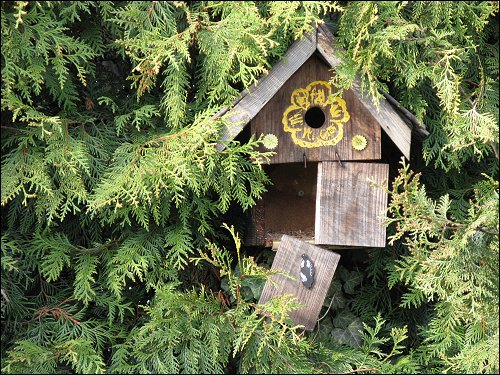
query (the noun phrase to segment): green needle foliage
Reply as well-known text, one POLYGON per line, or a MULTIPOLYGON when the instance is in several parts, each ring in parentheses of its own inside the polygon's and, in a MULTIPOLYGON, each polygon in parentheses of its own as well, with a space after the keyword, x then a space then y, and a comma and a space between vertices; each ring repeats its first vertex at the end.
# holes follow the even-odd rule
POLYGON ((498 2, 482 1, 452 2, 186 2, 178 1, 122 2, 66 1, 34 2, 15 1, 1 3, 1 106, 2 110, 1 139, 1 270, 1 370, 9 373, 499 373, 498 132, 498 2), (272 135, 225 143, 221 152, 218 138, 228 121, 214 115, 263 75, 284 55, 289 45, 320 22, 328 24, 344 51, 333 82, 344 90, 359 76, 366 93, 380 98, 379 89, 387 91, 427 126, 430 136, 414 143, 410 164, 403 162, 389 190, 388 225, 389 243, 385 249, 357 250, 350 262, 341 260, 314 332, 306 333, 289 319, 288 312, 299 305, 287 294, 262 305, 257 304, 264 282, 270 280, 272 255, 261 249, 253 256, 242 246, 240 217, 261 197, 270 181, 262 169, 279 140, 272 135))

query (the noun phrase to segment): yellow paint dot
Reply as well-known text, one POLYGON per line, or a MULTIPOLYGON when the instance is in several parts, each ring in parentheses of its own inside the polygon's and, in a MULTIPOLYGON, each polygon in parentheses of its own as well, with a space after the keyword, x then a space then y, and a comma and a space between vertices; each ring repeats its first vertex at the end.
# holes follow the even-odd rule
POLYGON ((352 147, 356 150, 361 151, 365 149, 367 145, 367 138, 361 135, 355 135, 352 139, 352 147))

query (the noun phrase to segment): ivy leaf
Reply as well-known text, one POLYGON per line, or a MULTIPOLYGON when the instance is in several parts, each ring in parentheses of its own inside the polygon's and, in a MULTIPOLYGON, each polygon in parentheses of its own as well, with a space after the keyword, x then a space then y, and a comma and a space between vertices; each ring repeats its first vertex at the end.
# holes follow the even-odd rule
POLYGON ((345 329, 356 319, 357 319, 355 315, 347 308, 346 308, 339 310, 336 314, 335 318, 333 319, 333 323, 336 328, 340 328, 345 329))
POLYGON ((359 348, 361 340, 361 335, 360 331, 364 328, 363 327, 360 320, 357 318, 348 325, 346 329, 334 328, 331 333, 332 339, 336 342, 341 345, 346 345, 350 346, 354 348, 359 348))
POLYGON ((334 279, 330 287, 326 297, 323 304, 324 307, 329 307, 331 303, 331 309, 335 311, 335 310, 344 308, 346 301, 343 294, 342 289, 342 285, 339 279, 334 279))
POLYGON ((344 308, 346 301, 345 297, 343 295, 339 293, 338 293, 332 297, 333 299, 332 306, 331 308, 335 310, 338 309, 344 308))
POLYGON ((246 277, 241 281, 241 285, 244 287, 249 289, 251 293, 251 298, 257 300, 259 299, 263 289, 264 288, 265 280, 260 278, 250 277, 246 277))
POLYGON ((318 341, 321 342, 329 341, 331 339, 332 331, 334 328, 334 326, 332 322, 332 318, 330 316, 326 316, 321 320, 319 324, 318 341))
POLYGON ((253 296, 253 294, 251 288, 247 286, 241 286, 240 290, 241 296, 244 299, 242 300, 248 301, 252 300, 253 296))
POLYGON ((336 275, 337 275, 339 280, 345 282, 350 276, 350 272, 345 267, 341 266, 337 268, 336 275))
POLYGON ((344 286, 344 291, 349 294, 354 294, 356 287, 360 285, 363 279, 363 276, 361 272, 357 271, 354 271, 350 272, 348 277, 345 281, 344 286))

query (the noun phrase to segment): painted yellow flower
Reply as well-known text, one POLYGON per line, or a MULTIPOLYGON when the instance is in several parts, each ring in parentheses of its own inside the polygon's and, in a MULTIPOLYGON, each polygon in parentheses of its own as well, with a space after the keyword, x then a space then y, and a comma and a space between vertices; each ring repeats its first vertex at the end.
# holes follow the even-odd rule
POLYGON ((344 124, 351 118, 346 108, 346 103, 342 98, 333 98, 331 85, 325 81, 316 81, 311 83, 305 88, 299 88, 293 91, 291 97, 291 105, 285 110, 282 120, 285 132, 290 132, 293 142, 301 147, 312 148, 335 145, 343 138, 344 124), (313 120, 308 122, 308 117, 313 120))
POLYGON ((362 135, 357 135, 353 136, 352 141, 352 147, 356 150, 361 151, 365 149, 367 145, 367 138, 362 135))

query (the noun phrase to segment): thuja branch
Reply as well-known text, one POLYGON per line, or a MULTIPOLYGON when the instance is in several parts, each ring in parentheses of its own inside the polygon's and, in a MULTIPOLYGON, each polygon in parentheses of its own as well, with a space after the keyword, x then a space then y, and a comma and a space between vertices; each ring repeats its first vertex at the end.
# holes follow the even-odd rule
POLYGON ((167 141, 167 140, 175 138, 189 134, 189 130, 188 132, 187 130, 182 132, 174 134, 171 134, 155 138, 147 141, 141 144, 136 152, 134 158, 131 163, 130 170, 132 170, 132 169, 137 162, 143 149, 148 146, 154 143, 157 143, 167 141))
MULTIPOLYGON (((473 229, 485 233, 493 235, 499 236, 498 230, 496 231, 486 227, 482 226, 479 226, 473 229)), ((450 224, 445 226, 445 229, 454 230, 459 230, 467 228, 467 226, 463 224, 450 224)))
POLYGON ((55 307, 44 306, 40 308, 40 309, 36 311, 36 315, 31 319, 29 321, 21 322, 21 324, 28 324, 49 314, 51 314, 56 320, 60 318, 67 319, 73 322, 74 324, 78 325, 82 324, 77 319, 63 309, 62 305, 70 301, 76 300, 73 298, 67 298, 61 302, 55 307))
MULTIPOLYGON (((498 159, 500 158, 499 153, 499 147, 498 142, 489 142, 494 152, 496 158, 498 159)), ((478 100, 477 97, 474 101, 469 98, 471 97, 467 97, 467 99, 472 109, 474 114, 478 113, 476 109, 478 100)), ((474 116, 473 119, 473 129, 476 129, 476 126, 477 120, 475 120, 476 116, 474 116)), ((466 93, 462 86, 458 86, 463 95, 466 96, 466 93)), ((479 86, 479 83, 475 85, 479 86)))
POLYGON ((58 320, 60 318, 67 319, 71 321, 76 325, 80 325, 79 321, 73 317, 63 309, 59 307, 52 308, 48 308, 46 306, 42 308, 37 312, 37 316, 33 319, 38 319, 50 313, 54 318, 54 319, 58 320))

